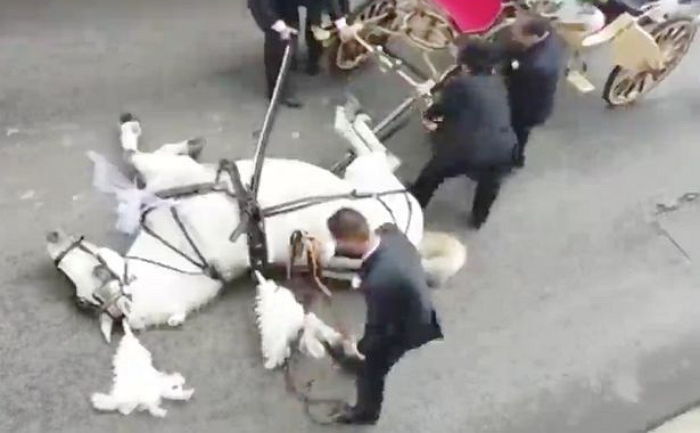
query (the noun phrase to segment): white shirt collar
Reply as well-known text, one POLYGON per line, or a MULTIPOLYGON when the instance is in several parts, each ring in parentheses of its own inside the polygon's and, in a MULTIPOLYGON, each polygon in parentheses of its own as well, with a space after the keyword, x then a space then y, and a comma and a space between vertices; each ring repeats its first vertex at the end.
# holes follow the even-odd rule
POLYGON ((380 244, 381 240, 378 236, 374 238, 373 243, 370 247, 368 251, 362 256, 362 260, 363 262, 367 260, 377 249, 380 244))

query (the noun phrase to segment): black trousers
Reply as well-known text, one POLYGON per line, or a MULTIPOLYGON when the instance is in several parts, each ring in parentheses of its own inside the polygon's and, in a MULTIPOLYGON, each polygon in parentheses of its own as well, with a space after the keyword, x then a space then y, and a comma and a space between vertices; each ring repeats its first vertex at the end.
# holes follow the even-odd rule
POLYGON ((404 354, 406 350, 397 345, 387 344, 372 350, 365 354, 365 360, 359 369, 356 381, 357 393, 357 400, 354 410, 360 417, 371 419, 378 419, 380 414, 382 405, 385 385, 385 380, 387 375, 393 366, 404 354))
POLYGON ((472 215, 474 223, 479 225, 485 222, 490 212, 491 207, 498 195, 503 177, 509 172, 510 167, 488 167, 478 170, 471 168, 463 161, 441 155, 435 155, 426 165, 421 172, 416 181, 410 188, 411 192, 423 208, 427 206, 434 193, 440 185, 446 179, 464 175, 477 182, 476 192, 472 205, 472 215))
MULTIPOLYGON (((276 83, 277 79, 282 63, 286 46, 288 42, 280 37, 279 33, 273 30, 265 30, 264 51, 264 60, 266 84, 266 89, 267 97, 271 99, 276 83)), ((283 90, 286 93, 291 92, 292 89, 288 79, 286 86, 283 90)), ((292 27, 295 23, 288 23, 292 27)))
POLYGON ((538 123, 523 119, 516 115, 511 116, 511 125, 517 139, 517 143, 516 158, 523 162, 525 155, 525 149, 528 142, 531 131, 538 123))
POLYGON ((306 24, 305 33, 305 41, 308 49, 307 70, 312 71, 310 70, 318 69, 320 60, 323 52, 323 48, 322 43, 315 38, 311 28, 310 22, 307 20, 306 24))

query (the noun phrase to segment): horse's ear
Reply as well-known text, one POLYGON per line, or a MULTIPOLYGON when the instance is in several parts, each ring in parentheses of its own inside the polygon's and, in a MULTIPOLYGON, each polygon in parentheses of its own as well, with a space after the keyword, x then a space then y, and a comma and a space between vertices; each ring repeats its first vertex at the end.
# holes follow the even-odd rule
POLYGON ((266 280, 262 274, 257 270, 254 270, 254 274, 259 284, 263 284, 267 281, 266 280))

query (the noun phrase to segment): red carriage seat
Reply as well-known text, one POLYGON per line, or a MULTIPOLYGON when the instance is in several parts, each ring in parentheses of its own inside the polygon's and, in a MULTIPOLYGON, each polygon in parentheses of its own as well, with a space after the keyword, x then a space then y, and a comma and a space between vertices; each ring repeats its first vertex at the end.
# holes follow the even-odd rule
POLYGON ((481 33, 491 28, 501 12, 501 0, 432 0, 438 5, 451 17, 459 30, 463 33, 481 33))

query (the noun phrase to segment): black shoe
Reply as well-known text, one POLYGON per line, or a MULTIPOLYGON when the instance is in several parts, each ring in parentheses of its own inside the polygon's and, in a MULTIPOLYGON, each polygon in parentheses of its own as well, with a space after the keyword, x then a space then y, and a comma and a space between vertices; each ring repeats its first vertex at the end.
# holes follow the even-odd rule
POLYGON ((523 155, 519 155, 514 158, 514 165, 516 168, 520 168, 524 167, 525 163, 525 156, 523 155))
POLYGON ((469 226, 475 230, 479 230, 480 228, 484 223, 486 219, 484 218, 477 218, 472 215, 469 219, 469 226))
POLYGON ((363 413, 352 407, 346 406, 338 414, 333 417, 333 421, 338 424, 355 425, 373 425, 377 423, 379 416, 363 413))
MULTIPOLYGON (((285 97, 283 96, 279 99, 279 103, 287 107, 297 109, 303 107, 303 103, 300 100, 293 96, 289 96, 285 97)), ((268 98, 268 102, 269 102, 271 98, 269 95, 268 98)))
POLYGON ((281 98, 280 103, 285 106, 290 108, 297 109, 302 108, 303 104, 300 100, 293 96, 289 96, 281 98))

